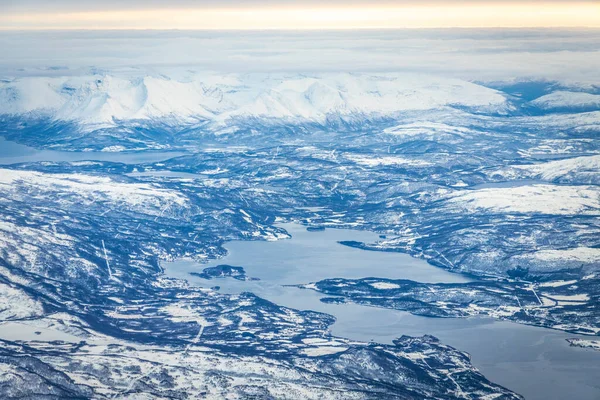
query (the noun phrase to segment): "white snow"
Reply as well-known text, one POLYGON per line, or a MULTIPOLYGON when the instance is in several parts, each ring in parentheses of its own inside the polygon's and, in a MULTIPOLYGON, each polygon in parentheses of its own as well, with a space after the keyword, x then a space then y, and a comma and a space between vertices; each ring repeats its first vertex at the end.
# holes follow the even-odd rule
POLYGON ((592 156, 587 156, 577 157, 561 160, 557 160, 544 163, 540 163, 533 165, 514 166, 516 168, 527 171, 545 180, 553 180, 567 175, 571 173, 575 173, 579 176, 586 174, 597 176, 600 174, 600 155, 596 155, 592 156))
POLYGON ((417 136, 421 138, 436 135, 443 133, 451 134, 459 136, 473 132, 470 129, 458 126, 454 126, 443 123, 427 121, 420 121, 411 123, 398 125, 396 126, 384 129, 384 133, 401 136, 417 136))
POLYGON ((507 213, 513 212, 524 213, 534 213, 563 215, 586 214, 598 214, 600 210, 600 188, 593 186, 564 186, 540 184, 536 185, 502 188, 488 188, 476 190, 464 190, 454 194, 448 201, 448 207, 457 211, 464 210, 475 212, 482 210, 490 210, 507 213))
MULTIPOLYGON (((37 263, 39 256, 50 247, 61 246, 68 248, 72 248, 75 241, 73 238, 67 235, 55 232, 50 228, 40 228, 18 225, 12 222, 0 220, 0 256, 10 263, 17 265, 21 265, 26 264, 30 272, 40 272, 41 267, 37 263)), ((71 271, 77 269, 84 273, 88 272, 91 265, 89 261, 82 259, 74 260, 65 268, 65 272, 71 271)))
POLYGON ((373 156, 353 154, 351 156, 350 154, 345 156, 345 158, 354 162, 358 164, 367 166, 371 167, 378 166, 399 166, 422 167, 426 167, 432 165, 431 163, 423 160, 411 159, 404 158, 400 157, 390 156, 379 156, 373 155, 373 156))
POLYGON ((538 287, 560 287, 570 285, 577 283, 577 280, 573 280, 567 281, 562 280, 560 281, 556 281, 540 283, 538 287))
POLYGON ((349 347, 335 346, 321 346, 317 347, 309 347, 301 350, 302 353, 310 357, 315 357, 339 353, 347 350, 349 347))
POLYGON ((165 77, 157 78, 149 76, 129 79, 106 75, 55 78, 24 78, 0 85, 0 103, 5 113, 17 114, 33 112, 39 112, 47 114, 58 120, 75 121, 85 124, 111 125, 115 120, 131 120, 173 116, 179 118, 196 117, 205 118, 213 115, 201 105, 213 103, 210 99, 206 99, 203 90, 194 83, 178 82, 165 77))
POLYGON ((596 350, 600 350, 600 340, 596 340, 580 339, 574 338, 572 339, 567 339, 569 343, 573 345, 585 348, 588 348, 596 350))
POLYGON ((558 301, 571 302, 586 302, 590 300, 589 296, 586 294, 578 294, 576 295, 545 295, 548 297, 558 301))
POLYGON ((170 315, 169 319, 179 322, 196 322, 202 326, 208 326, 213 324, 201 316, 199 312, 195 311, 189 306, 179 303, 174 303, 160 308, 160 311, 166 313, 170 315))
POLYGON ((557 91, 540 97, 530 103, 540 108, 548 110, 560 108, 572 108, 595 107, 600 107, 600 95, 591 94, 583 92, 557 91))
POLYGON ((78 196, 80 204, 89 204, 99 201, 106 200, 117 203, 124 204, 142 209, 149 214, 157 214, 165 205, 174 204, 181 206, 185 206, 187 202, 186 198, 177 193, 164 189, 157 188, 149 184, 117 182, 108 177, 104 177, 79 174, 50 174, 31 171, 0 169, 0 189, 15 196, 23 195, 24 189, 35 191, 58 192, 64 192, 78 196))
MULTIPOLYGON (((563 261, 590 262, 596 262, 600 261, 600 248, 578 247, 576 248, 561 250, 541 250, 531 254, 534 258, 545 261, 563 261)), ((569 284, 568 280, 564 285, 569 284)))
POLYGON ((440 108, 451 105, 504 108, 507 99, 499 92, 467 81, 419 74, 324 74, 311 76, 266 74, 258 75, 232 75, 218 76, 206 73, 189 74, 184 78, 164 75, 122 76, 110 74, 69 77, 26 77, 0 82, 0 110, 7 114, 30 114, 44 115, 59 121, 73 121, 88 127, 114 126, 118 121, 129 121, 167 118, 187 121, 208 120, 222 126, 227 119, 241 117, 253 117, 317 121, 323 123, 329 115, 354 116, 387 116, 406 110, 424 110, 440 108))
POLYGON ((374 287, 374 288, 383 290, 390 289, 399 289, 400 287, 400 285, 392 283, 386 282, 373 282, 375 283, 370 283, 370 286, 374 287))
POLYGON ((18 289, 2 283, 0 283, 0 321, 28 318, 35 316, 41 315, 43 311, 42 305, 37 301, 33 299, 24 292, 18 289))

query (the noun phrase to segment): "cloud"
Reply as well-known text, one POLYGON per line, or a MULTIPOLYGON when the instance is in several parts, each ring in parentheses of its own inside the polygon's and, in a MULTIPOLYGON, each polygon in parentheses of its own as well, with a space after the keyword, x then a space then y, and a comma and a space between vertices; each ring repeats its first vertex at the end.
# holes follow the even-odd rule
POLYGON ((167 73, 185 75, 186 71, 214 71, 219 73, 274 72, 306 73, 319 72, 422 72, 465 79, 486 81, 530 78, 585 82, 600 85, 600 30, 413 30, 379 31, 264 31, 230 32, 184 31, 22 32, 0 32, 0 78, 27 75, 66 75, 87 74, 91 71, 138 75, 167 73))

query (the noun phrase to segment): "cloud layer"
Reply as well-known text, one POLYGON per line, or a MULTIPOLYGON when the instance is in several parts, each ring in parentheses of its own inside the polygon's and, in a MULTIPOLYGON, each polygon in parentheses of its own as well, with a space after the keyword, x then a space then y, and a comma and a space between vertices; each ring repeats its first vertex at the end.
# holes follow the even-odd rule
POLYGON ((171 76, 177 69, 182 75, 189 71, 212 71, 220 73, 273 72, 307 73, 330 72, 418 72, 483 81, 529 78, 584 82, 598 85, 600 81, 600 30, 400 30, 396 31, 266 32, 223 32, 189 31, 146 32, 136 31, 14 33, 8 32, 0 33, 0 79, 29 75, 53 75, 57 76, 87 74, 94 71, 139 75, 166 73, 171 76))

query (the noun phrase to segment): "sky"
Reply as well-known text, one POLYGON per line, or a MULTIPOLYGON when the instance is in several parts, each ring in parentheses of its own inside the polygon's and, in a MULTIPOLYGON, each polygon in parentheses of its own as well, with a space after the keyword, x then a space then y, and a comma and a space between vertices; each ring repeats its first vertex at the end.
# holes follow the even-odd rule
POLYGON ((397 0, 379 0, 369 2, 364 0, 287 0, 283 1, 229 0, 207 0, 203 1, 181 0, 52 0, 0 0, 0 30, 90 29, 155 29, 210 30, 225 29, 229 30, 276 29, 343 29, 436 28, 459 27, 467 28, 494 27, 600 27, 600 0, 523 0, 425 0, 419 1, 397 0))

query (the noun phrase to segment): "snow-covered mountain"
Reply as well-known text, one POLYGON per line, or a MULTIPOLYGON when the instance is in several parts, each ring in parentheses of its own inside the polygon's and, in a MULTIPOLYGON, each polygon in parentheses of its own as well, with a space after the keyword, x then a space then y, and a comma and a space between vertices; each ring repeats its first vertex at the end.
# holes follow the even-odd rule
POLYGON ((506 106, 506 97, 496 90, 461 80, 409 74, 358 75, 354 74, 334 74, 314 76, 296 75, 237 75, 221 76, 193 74, 181 80, 163 76, 120 77, 115 75, 93 75, 74 77, 27 77, 0 82, 0 114, 48 116, 54 120, 74 122, 86 126, 113 126, 122 121, 174 118, 178 120, 209 120, 221 125, 231 118, 259 118, 306 121, 323 123, 329 116, 365 115, 379 117, 390 116, 403 111, 437 109, 448 105, 503 110, 506 106))

